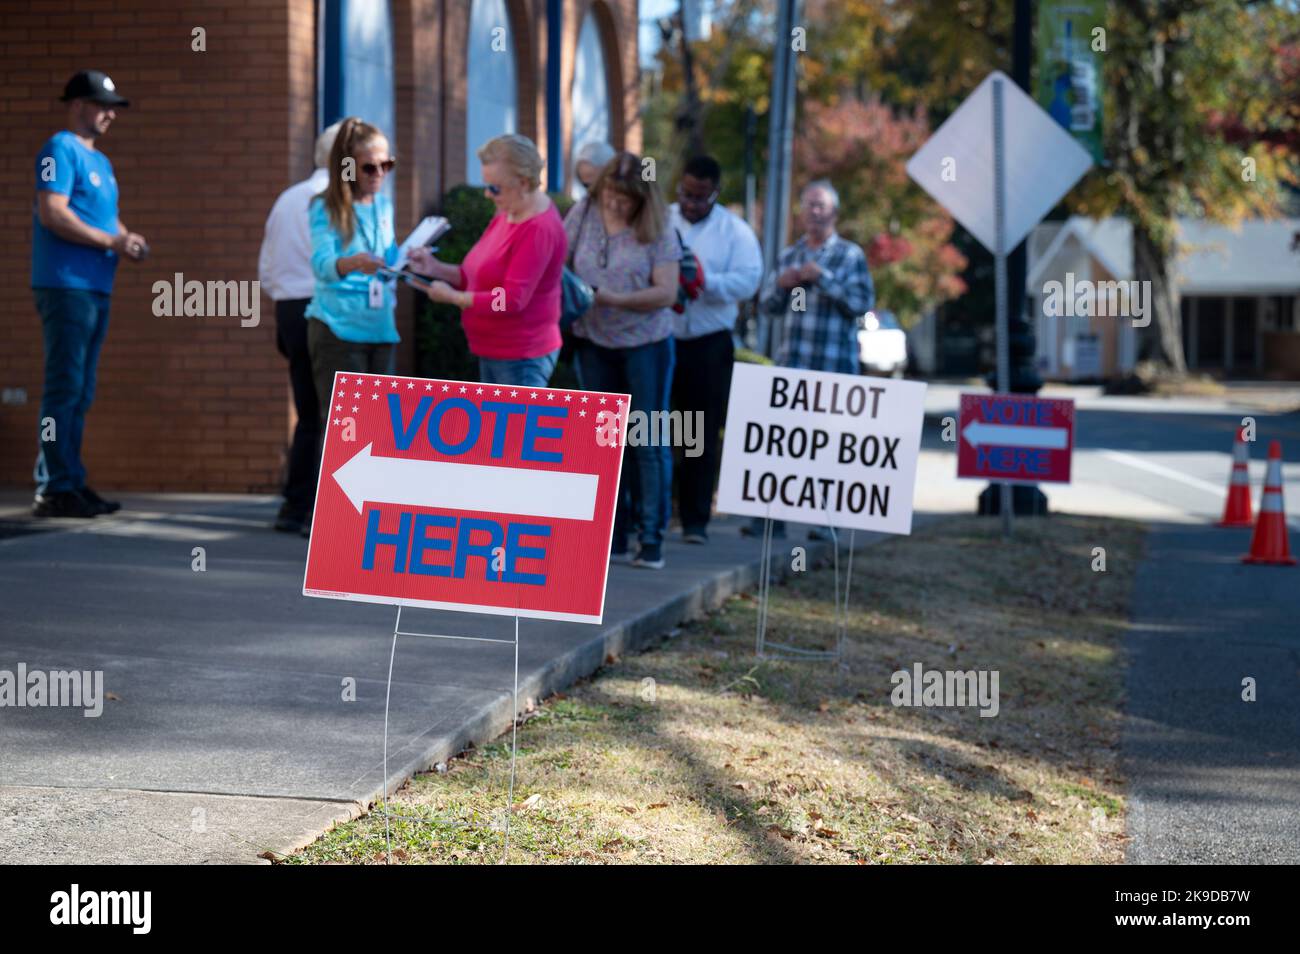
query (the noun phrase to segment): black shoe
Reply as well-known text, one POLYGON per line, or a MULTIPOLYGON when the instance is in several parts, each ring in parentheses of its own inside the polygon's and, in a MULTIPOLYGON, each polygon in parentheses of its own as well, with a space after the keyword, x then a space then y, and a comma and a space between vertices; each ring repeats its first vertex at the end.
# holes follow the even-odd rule
POLYGON ((121 509, 121 504, 116 501, 106 500, 96 493, 92 488, 86 486, 81 488, 78 492, 85 500, 98 509, 99 514, 111 514, 116 512, 121 509))
POLYGON ((291 533, 300 533, 303 529, 306 518, 305 514, 285 502, 280 508, 273 526, 276 531, 291 533))
POLYGON ((66 491, 37 495, 32 510, 34 517, 53 518, 93 518, 103 511, 76 491, 66 491))

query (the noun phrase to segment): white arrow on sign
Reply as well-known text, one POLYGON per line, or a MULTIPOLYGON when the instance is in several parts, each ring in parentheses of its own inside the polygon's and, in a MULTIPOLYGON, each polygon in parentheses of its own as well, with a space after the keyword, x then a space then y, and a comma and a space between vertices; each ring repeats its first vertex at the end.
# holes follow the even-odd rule
POLYGON ((598 482, 598 475, 374 456, 371 442, 334 472, 333 477, 360 515, 365 502, 513 514, 564 519, 593 520, 598 482))
POLYGON ((1061 450, 1067 448, 1068 432, 1065 428, 993 424, 972 420, 962 432, 965 440, 973 446, 992 445, 1061 450))

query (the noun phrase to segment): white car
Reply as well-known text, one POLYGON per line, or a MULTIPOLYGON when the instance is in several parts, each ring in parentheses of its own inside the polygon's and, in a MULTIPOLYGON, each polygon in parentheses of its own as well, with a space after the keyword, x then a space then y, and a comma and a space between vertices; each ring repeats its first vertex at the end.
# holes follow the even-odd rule
POLYGON ((860 363, 864 372, 901 377, 906 370, 908 361, 906 336, 892 313, 887 311, 869 311, 863 316, 861 328, 858 333, 860 363))

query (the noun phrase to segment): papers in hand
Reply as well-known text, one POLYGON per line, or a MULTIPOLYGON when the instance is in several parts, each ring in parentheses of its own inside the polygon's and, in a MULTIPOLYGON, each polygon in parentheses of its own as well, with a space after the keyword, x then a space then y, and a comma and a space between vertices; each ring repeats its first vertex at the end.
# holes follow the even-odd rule
POLYGON ((399 271, 405 267, 408 261, 409 252, 413 249, 429 245, 436 241, 450 230, 450 223, 442 216, 430 216, 423 219, 411 232, 399 247, 397 259, 393 266, 393 270, 399 271))

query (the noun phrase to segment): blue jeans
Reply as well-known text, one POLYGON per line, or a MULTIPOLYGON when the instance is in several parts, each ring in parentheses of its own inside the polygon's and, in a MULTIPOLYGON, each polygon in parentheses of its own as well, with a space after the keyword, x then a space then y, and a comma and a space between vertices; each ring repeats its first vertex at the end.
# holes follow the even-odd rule
POLYGON ((76 490, 85 486, 86 472, 81 459, 81 448, 85 417, 94 397, 98 358, 107 332, 111 297, 107 294, 78 289, 40 288, 33 290, 37 309, 42 320, 45 356, 44 383, 38 422, 38 451, 34 473, 38 495, 76 490), (53 440, 45 440, 47 419, 53 422, 53 440))
POLYGON ((486 384, 497 384, 530 387, 546 387, 558 360, 560 348, 550 353, 536 358, 514 359, 496 359, 478 358, 480 381, 486 384))
MULTIPOLYGON (((655 411, 667 412, 669 407, 669 380, 673 363, 673 338, 631 348, 609 349, 581 339, 577 353, 582 388, 597 391, 628 393, 631 398, 631 410, 649 414, 655 411)), ((639 540, 643 546, 661 546, 667 521, 671 489, 671 446, 656 446, 653 435, 645 445, 624 448, 622 489, 615 520, 613 549, 625 549, 631 515, 634 508, 640 525, 639 540), (628 471, 629 454, 635 469, 628 471)))

